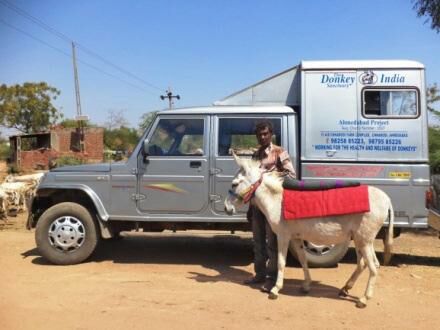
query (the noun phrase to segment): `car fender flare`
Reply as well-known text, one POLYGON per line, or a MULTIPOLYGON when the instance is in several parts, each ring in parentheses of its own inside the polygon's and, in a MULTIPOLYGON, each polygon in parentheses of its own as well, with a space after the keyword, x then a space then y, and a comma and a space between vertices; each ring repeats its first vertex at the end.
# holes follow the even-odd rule
MULTIPOLYGON (((59 190, 80 190, 87 194, 96 208, 98 215, 101 220, 105 222, 109 220, 109 215, 102 202, 99 196, 95 192, 95 191, 88 186, 83 184, 65 184, 61 187, 57 185, 44 184, 46 185, 40 185, 37 190, 36 195, 38 195, 39 191, 48 189, 59 190)), ((33 203, 35 199, 31 202, 33 203)))

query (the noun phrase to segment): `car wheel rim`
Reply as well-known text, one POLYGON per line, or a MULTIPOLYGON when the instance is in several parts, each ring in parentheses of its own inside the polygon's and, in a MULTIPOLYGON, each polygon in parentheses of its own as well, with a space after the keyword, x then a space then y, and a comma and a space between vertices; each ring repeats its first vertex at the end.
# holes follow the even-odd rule
POLYGON ((74 217, 70 216, 63 216, 53 221, 49 227, 48 236, 50 244, 55 248, 63 252, 72 252, 80 248, 83 244, 85 240, 86 234, 85 228, 83 223, 78 219, 74 217))
POLYGON ((319 245, 306 241, 304 243, 306 252, 307 252, 310 254, 317 256, 322 256, 327 254, 336 246, 334 245, 319 245))

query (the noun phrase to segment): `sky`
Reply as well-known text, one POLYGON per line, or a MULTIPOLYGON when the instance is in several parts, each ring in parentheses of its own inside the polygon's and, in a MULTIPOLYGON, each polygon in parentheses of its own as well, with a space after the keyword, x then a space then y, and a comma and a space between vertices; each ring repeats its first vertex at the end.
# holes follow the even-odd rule
POLYGON ((328 1, 322 0, 315 1, 203 0, 174 1, 58 0, 0 0, 0 84, 20 84, 26 82, 45 81, 60 90, 61 94, 54 103, 66 118, 75 118, 76 106, 70 42, 43 29, 38 25, 3 4, 7 1, 83 47, 104 58, 104 62, 77 47, 78 69, 82 109, 82 113, 89 116, 92 122, 102 124, 108 119, 109 111, 122 111, 131 126, 137 127, 142 114, 166 108, 168 104, 159 97, 169 87, 182 98, 176 102, 176 107, 207 105, 245 87, 298 64, 302 60, 391 59, 406 59, 419 61, 425 65, 428 84, 440 81, 440 37, 423 18, 417 17, 411 0, 328 1), (132 75, 115 70, 116 65, 132 75))

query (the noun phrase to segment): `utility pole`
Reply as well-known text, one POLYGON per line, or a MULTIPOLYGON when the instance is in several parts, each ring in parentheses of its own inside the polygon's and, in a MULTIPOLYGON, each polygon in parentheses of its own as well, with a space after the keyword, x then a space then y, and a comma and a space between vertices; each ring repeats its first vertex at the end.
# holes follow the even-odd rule
POLYGON ((161 100, 163 100, 167 98, 169 103, 169 109, 171 110, 173 108, 174 102, 171 100, 174 98, 178 100, 180 100, 180 96, 178 95, 173 95, 170 86, 166 92, 166 95, 162 95, 160 96, 161 100))
POLYGON ((78 127, 79 141, 79 148, 81 152, 84 152, 84 129, 83 120, 88 120, 88 117, 82 115, 80 96, 79 83, 78 75, 77 71, 76 54, 75 45, 73 41, 72 44, 72 56, 73 60, 74 78, 75 84, 76 104, 77 114, 76 118, 75 118, 78 123, 78 127))

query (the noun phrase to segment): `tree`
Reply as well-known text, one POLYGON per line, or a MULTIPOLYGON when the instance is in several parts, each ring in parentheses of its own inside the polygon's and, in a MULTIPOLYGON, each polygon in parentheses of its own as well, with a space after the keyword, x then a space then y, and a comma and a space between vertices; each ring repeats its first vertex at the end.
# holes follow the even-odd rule
POLYGON ((433 105, 435 103, 439 101, 440 101, 439 89, 436 83, 434 83, 434 84, 427 87, 426 94, 427 109, 435 115, 439 117, 440 117, 440 111, 436 110, 433 105))
POLYGON ((157 113, 157 111, 152 111, 154 112, 149 112, 142 115, 140 120, 139 129, 142 132, 144 132, 150 125, 157 113))
POLYGON ((428 145, 429 152, 429 156, 431 171, 432 174, 435 174, 440 173, 440 131, 438 128, 432 127, 428 127, 428 135, 429 147, 428 145))
POLYGON ((122 110, 108 110, 108 115, 107 120, 104 124, 108 130, 112 130, 117 128, 121 128, 122 126, 126 127, 129 125, 127 119, 123 116, 124 111, 122 110))
POLYGON ((428 16, 424 23, 429 22, 429 17, 431 20, 431 29, 435 30, 438 34, 440 31, 440 0, 413 0, 414 4, 413 8, 416 10, 419 17, 424 16, 428 16))
POLYGON ((123 126, 116 129, 111 130, 105 129, 104 134, 104 143, 107 148, 111 150, 115 150, 132 151, 136 145, 139 138, 136 129, 123 126))
POLYGON ((9 155, 9 145, 6 139, 2 137, 1 132, 0 134, 0 160, 5 160, 9 155))
POLYGON ((62 116, 52 103, 60 93, 60 91, 44 82, 36 83, 31 83, 27 82, 22 85, 17 84, 9 86, 2 84, 0 87, 0 124, 8 127, 17 129, 25 133, 33 133, 48 129, 50 125, 55 123, 62 116))
MULTIPOLYGON (((428 127, 429 155, 431 171, 434 174, 440 173, 440 129, 437 127, 428 127)), ((432 84, 426 90, 426 97, 427 109, 433 114, 440 119, 440 112, 434 108, 434 104, 440 100, 439 90, 436 83, 432 84)))

